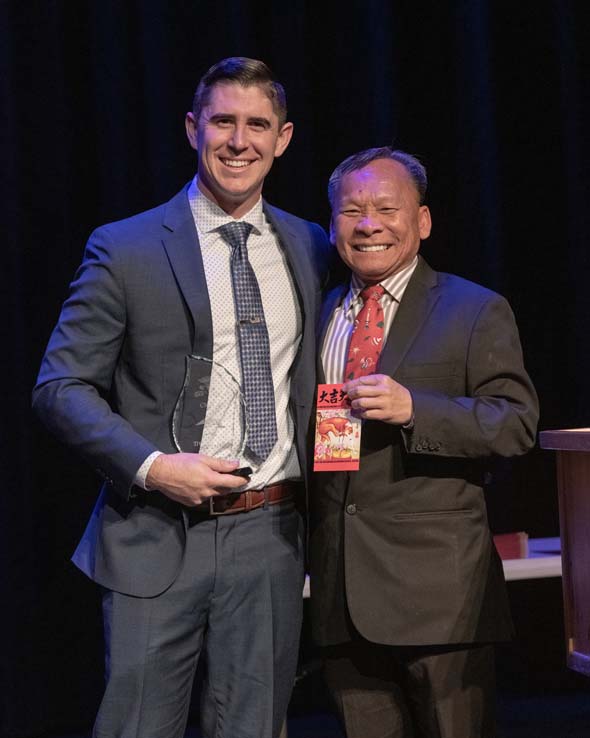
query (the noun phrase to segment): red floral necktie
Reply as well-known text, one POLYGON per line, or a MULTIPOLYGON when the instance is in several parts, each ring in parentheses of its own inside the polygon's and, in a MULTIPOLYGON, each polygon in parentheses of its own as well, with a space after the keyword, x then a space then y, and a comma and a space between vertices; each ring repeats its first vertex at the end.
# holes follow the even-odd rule
POLYGON ((366 375, 375 373, 378 359, 382 348, 384 328, 383 311, 379 301, 385 290, 380 284, 365 287, 360 293, 363 305, 356 319, 350 341, 347 360, 344 375, 344 381, 366 375))

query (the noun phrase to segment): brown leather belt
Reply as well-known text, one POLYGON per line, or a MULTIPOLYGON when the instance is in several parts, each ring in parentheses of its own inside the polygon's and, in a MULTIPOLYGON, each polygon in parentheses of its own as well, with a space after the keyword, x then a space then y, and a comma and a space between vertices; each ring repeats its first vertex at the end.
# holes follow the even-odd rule
POLYGON ((205 513, 213 516, 226 515, 249 511, 263 506, 264 504, 273 505, 295 498, 298 483, 293 481, 286 481, 271 485, 259 490, 249 490, 239 493, 227 494, 211 497, 205 502, 191 509, 197 513, 205 513))

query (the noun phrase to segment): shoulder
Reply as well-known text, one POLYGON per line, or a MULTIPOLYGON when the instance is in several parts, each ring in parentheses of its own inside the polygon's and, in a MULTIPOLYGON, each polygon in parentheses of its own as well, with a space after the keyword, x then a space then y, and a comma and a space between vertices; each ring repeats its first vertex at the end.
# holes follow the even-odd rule
POLYGON ((328 273, 332 268, 336 258, 336 251, 330 242, 324 229, 318 224, 304 219, 264 202, 264 211, 268 219, 281 235, 288 235, 296 245, 298 249, 306 248, 319 273, 328 273))
POLYGON ((156 225, 161 225, 163 216, 166 208, 166 204, 161 204, 148 210, 132 215, 120 220, 104 224, 100 228, 123 235, 132 233, 154 227, 156 225))
POLYGON ((443 272, 438 272, 439 284, 442 290, 456 296, 461 299, 466 299, 473 300, 477 302, 502 299, 502 296, 492 290, 474 282, 456 275, 443 272))
POLYGON ((276 225, 281 225, 288 228, 297 233, 305 233, 310 235, 314 240, 317 239, 321 242, 328 242, 327 236, 323 228, 318 224, 304 219, 270 204, 264 201, 264 212, 272 223, 276 225))
POLYGON ((95 261, 126 265, 136 265, 143 261, 162 258, 162 241, 177 228, 182 227, 183 222, 192 222, 192 215, 186 194, 186 187, 180 192, 167 202, 150 209, 123 219, 102 225, 91 233, 87 242, 84 257, 86 263, 95 261))
POLYGON ((436 278, 436 286, 433 293, 436 297, 435 308, 430 318, 441 325, 452 325, 455 333, 471 334, 478 330, 485 330, 494 333, 505 330, 510 326, 515 325, 515 316, 509 303, 505 297, 490 289, 474 282, 456 275, 443 272, 435 272, 436 278))
POLYGON ((186 192, 186 186, 167 202, 120 220, 108 223, 99 227, 92 233, 91 238, 98 236, 102 239, 116 241, 119 245, 141 241, 145 242, 151 238, 162 238, 162 229, 173 230, 177 223, 187 218, 192 218, 186 192), (172 227, 167 227, 168 223, 172 223, 172 227))
POLYGON ((435 271, 421 258, 416 273, 416 279, 424 281, 431 281, 433 286, 438 290, 441 297, 449 301, 459 302, 465 305, 482 306, 489 303, 506 302, 505 298, 496 292, 477 283, 454 274, 435 271))

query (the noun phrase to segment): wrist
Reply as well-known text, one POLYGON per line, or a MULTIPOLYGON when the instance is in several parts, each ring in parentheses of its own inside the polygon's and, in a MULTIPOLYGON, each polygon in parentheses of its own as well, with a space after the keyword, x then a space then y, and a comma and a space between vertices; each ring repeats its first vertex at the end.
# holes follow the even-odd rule
POLYGON ((403 418, 400 424, 402 428, 408 430, 414 427, 414 405, 412 395, 408 389, 404 387, 406 398, 406 413, 404 413, 403 418))
POLYGON ((153 459, 145 478, 145 487, 147 491, 151 490, 158 489, 163 482, 165 476, 166 460, 166 454, 161 453, 153 459))
POLYGON ((402 429, 408 431, 413 430, 414 426, 415 417, 413 411, 410 418, 406 423, 401 424, 402 429))

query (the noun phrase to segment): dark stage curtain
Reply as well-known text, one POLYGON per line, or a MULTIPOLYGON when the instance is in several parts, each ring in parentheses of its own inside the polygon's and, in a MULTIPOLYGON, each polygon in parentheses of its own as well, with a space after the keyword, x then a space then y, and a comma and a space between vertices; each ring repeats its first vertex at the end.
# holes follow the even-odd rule
MULTIPOLYGON (((31 416, 28 400, 42 353, 90 231, 99 224, 148 208, 172 196, 194 174, 195 158, 184 137, 183 120, 199 76, 224 55, 247 55, 266 60, 286 86, 296 135, 268 181, 269 201, 327 226, 326 180, 335 164, 355 150, 392 143, 419 156, 429 168, 434 232, 422 251, 433 266, 477 281, 508 296, 517 315, 528 365, 542 399, 542 428, 590 424, 589 353, 590 306, 588 241, 590 201, 588 25, 585 21, 585 3, 572 0, 428 2, 361 0, 326 2, 107 0, 1 0, 0 5, 1 172, 0 183, 5 231, 1 289, 4 339, 1 365, 3 488, 0 504, 2 637, 1 735, 30 737, 91 724, 101 691, 101 631, 96 590, 67 562, 94 502, 98 482, 89 470, 51 439, 31 416)), ((501 473, 489 504, 496 529, 527 529, 533 536, 558 534, 553 461, 538 450, 501 473)))

